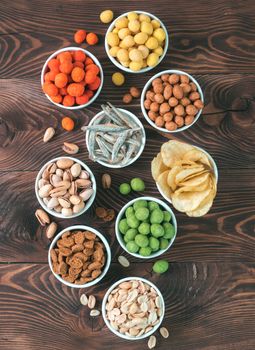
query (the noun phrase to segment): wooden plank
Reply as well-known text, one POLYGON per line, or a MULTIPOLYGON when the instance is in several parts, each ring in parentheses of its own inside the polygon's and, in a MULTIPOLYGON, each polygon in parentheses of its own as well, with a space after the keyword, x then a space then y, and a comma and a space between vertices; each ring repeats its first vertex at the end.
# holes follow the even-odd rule
MULTIPOLYGON (((252 1, 219 0, 212 2, 197 1, 192 4, 192 11, 189 0, 185 0, 179 3, 161 0, 154 3, 150 2, 149 10, 147 0, 139 1, 139 9, 150 12, 160 17, 168 29, 170 41, 169 51, 161 66, 164 70, 169 67, 180 68, 184 70, 188 68, 190 72, 203 73, 214 72, 234 73, 238 72, 253 73, 255 68, 254 37, 254 22, 255 18, 252 1)), ((16 1, 11 3, 7 0, 2 0, 0 6, 0 33, 9 35, 1 35, 0 41, 3 48, 0 69, 0 76, 5 78, 16 77, 27 77, 38 74, 38 67, 42 66, 47 56, 59 48, 73 44, 73 34, 76 28, 84 28, 90 31, 96 31, 100 36, 100 45, 89 49, 96 53, 107 67, 110 67, 110 62, 106 57, 103 46, 104 36, 107 26, 99 22, 99 14, 105 7, 105 2, 101 0, 96 2, 90 1, 75 1, 75 4, 61 1, 45 1, 41 4, 36 1, 16 1)), ((118 2, 110 2, 111 7, 116 16, 127 11, 134 10, 138 5, 133 1, 123 1, 120 9, 118 2)))
POLYGON ((255 131, 254 115, 255 105, 252 93, 255 87, 255 76, 246 77, 239 74, 228 75, 228 79, 223 75, 209 75, 197 77, 205 91, 206 106, 198 122, 187 131, 169 136, 159 133, 146 122, 142 115, 138 98, 129 106, 123 106, 121 102, 122 96, 127 90, 129 86, 136 85, 142 88, 147 78, 145 76, 136 84, 134 76, 124 88, 114 88, 108 75, 101 95, 93 106, 81 111, 69 112, 67 113, 77 121, 76 131, 70 134, 63 131, 60 126, 61 117, 67 114, 65 110, 57 108, 47 100, 41 91, 39 83, 34 79, 24 81, 20 79, 2 80, 0 87, 2 121, 0 121, 0 142, 3 146, 0 156, 0 171, 27 170, 39 170, 43 163, 52 158, 63 154, 61 146, 64 141, 73 141, 78 143, 81 147, 80 157, 87 160, 87 153, 84 138, 84 133, 80 131, 80 126, 87 124, 91 118, 100 110, 100 105, 108 100, 116 105, 129 109, 140 117, 146 129, 147 137, 146 148, 140 161, 148 168, 152 158, 159 150, 166 137, 178 139, 204 148, 212 154, 220 168, 253 167, 255 158, 254 152, 255 140, 253 136, 255 131), (58 129, 56 137, 48 144, 43 144, 42 139, 44 131, 48 126, 53 126, 58 129))
POLYGON ((231 264, 221 263, 189 263, 171 264, 169 271, 161 276, 151 274, 151 263, 133 264, 126 269, 117 264, 113 264, 106 278, 97 286, 82 290, 72 289, 59 283, 50 272, 48 266, 35 264, 16 264, 0 267, 1 275, 0 308, 1 312, 0 325, 1 334, 0 341, 1 350, 19 350, 28 349, 39 350, 43 347, 50 350, 91 349, 109 349, 109 343, 112 349, 128 348, 135 350, 147 348, 146 340, 131 342, 124 341, 112 334, 104 324, 101 316, 93 319, 89 316, 89 309, 80 304, 79 297, 82 293, 93 294, 97 299, 97 307, 101 310, 101 302, 106 291, 114 282, 123 277, 133 275, 149 279, 158 286, 164 296, 166 311, 163 323, 169 330, 170 334, 166 341, 157 333, 158 349, 203 350, 235 350, 240 349, 253 350, 255 346, 254 332, 255 322, 254 286, 255 282, 254 271, 254 264, 235 263, 231 264))
MULTIPOLYGON (((243 170, 237 169, 225 170, 221 169, 219 181, 218 193, 212 209, 206 217, 196 218, 191 218, 176 211, 178 226, 178 233, 176 241, 165 257, 173 261, 211 261, 239 261, 254 262, 254 212, 255 182, 252 170, 243 170)), ((47 252, 49 241, 45 238, 45 234, 34 216, 34 212, 39 206, 34 193, 34 182, 37 172, 15 172, 2 174, 0 180, 2 197, 0 209, 1 217, 1 229, 0 262, 47 262, 47 252)), ((98 185, 98 191, 93 207, 86 213, 79 218, 60 220, 53 218, 59 225, 59 230, 74 224, 87 224, 100 230, 106 237, 110 241, 114 260, 122 251, 115 237, 114 222, 104 224, 95 217, 95 206, 102 206, 115 209, 117 213, 126 202, 134 198, 134 194, 124 197, 118 193, 119 184, 137 175, 142 169, 143 163, 139 161, 135 167, 131 167, 129 172, 111 171, 113 186, 109 191, 105 192, 100 185, 100 176, 103 170, 98 165, 95 172, 98 185)), ((149 173, 142 173, 146 183, 146 191, 142 194, 158 197, 160 196, 153 182, 149 173)))

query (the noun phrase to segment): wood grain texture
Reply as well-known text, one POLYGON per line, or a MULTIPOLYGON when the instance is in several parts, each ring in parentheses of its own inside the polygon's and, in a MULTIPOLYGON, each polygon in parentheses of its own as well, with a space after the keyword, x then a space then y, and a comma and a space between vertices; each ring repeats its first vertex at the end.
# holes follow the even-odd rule
POLYGON ((0 350, 62 350, 147 349, 147 341, 137 342, 123 341, 110 333, 100 317, 92 319, 87 308, 79 304, 80 293, 95 294, 100 304, 108 287, 119 278, 134 275, 148 278, 162 290, 166 305, 164 324, 171 333, 167 341, 157 335, 159 350, 255 350, 255 266, 254 262, 255 242, 255 179, 254 174, 255 150, 255 6, 253 0, 177 1, 159 0, 155 2, 144 0, 105 1, 29 0, 1 0, 0 6, 0 274, 0 350), (118 185, 136 176, 142 176, 147 184, 144 194, 161 198, 150 175, 150 161, 168 138, 187 142, 202 147, 213 156, 219 168, 219 183, 217 197, 209 214, 201 218, 190 218, 175 211, 178 222, 178 234, 173 246, 163 257, 170 261, 170 270, 161 277, 151 273, 152 261, 141 261, 125 254, 132 263, 126 270, 117 263, 117 257, 123 253, 115 238, 114 223, 103 223, 95 217, 95 206, 114 207, 117 213, 124 204, 135 196, 122 197, 118 191, 118 185), (98 193, 92 208, 85 214, 75 220, 56 220, 59 230, 73 224, 87 224, 100 230, 105 235, 111 246, 113 262, 107 275, 100 284, 88 290, 74 290, 59 283, 50 272, 47 261, 49 242, 33 214, 39 206, 34 193, 34 182, 37 172, 46 161, 64 154, 60 147, 66 141, 78 143, 81 150, 77 156, 91 167, 97 179, 98 193), (115 16, 127 11, 141 9, 157 15, 168 28, 170 42, 168 53, 160 65, 145 75, 127 74, 125 86, 116 88, 111 81, 111 74, 117 70, 107 57, 104 48, 104 36, 107 26, 99 22, 99 14, 106 6, 114 11, 115 16), (41 91, 40 76, 42 66, 48 56, 56 50, 73 44, 73 33, 78 27, 99 33, 99 45, 87 48, 98 57, 104 69, 105 81, 101 94, 92 106, 81 111, 69 112, 57 108, 49 102, 41 91), (133 100, 128 107, 122 105, 122 97, 132 85, 142 88, 150 77, 165 69, 181 69, 193 75, 199 82, 204 93, 206 105, 198 122, 185 132, 169 135, 157 132, 143 119, 139 100, 133 100), (146 129, 147 143, 141 158, 127 169, 109 170, 89 161, 81 127, 88 122, 100 109, 100 104, 108 101, 134 112, 142 121, 146 129), (63 115, 70 115, 76 122, 75 132, 68 133, 61 129, 60 122, 63 115), (112 175, 113 188, 105 193, 100 185, 101 175, 107 171, 112 175), (57 129, 56 135, 47 145, 42 142, 44 131, 49 125, 57 129))
MULTIPOLYGON (((116 16, 132 9, 148 11, 160 17, 169 30, 170 45, 167 57, 162 63, 161 68, 165 69, 169 66, 202 73, 215 72, 233 73, 240 72, 253 73, 255 68, 254 35, 255 31, 254 26, 255 15, 253 9, 253 1, 218 0, 213 2, 197 1, 192 3, 192 9, 188 0, 178 3, 170 1, 150 2, 148 7, 148 1, 131 1, 123 0, 120 5, 118 1, 111 1, 111 7, 116 16)), ((105 7, 105 1, 85 1, 79 0, 74 3, 59 1, 43 1, 43 8, 39 1, 25 1, 19 0, 11 3, 7 0, 2 0, 0 6, 0 32, 5 35, 1 36, 0 42, 3 48, 3 53, 0 68, 0 77, 23 77, 38 74, 37 66, 42 66, 47 56, 58 48, 73 44, 73 33, 76 28, 85 28, 91 31, 96 31, 100 36, 101 45, 92 49, 98 56, 106 67, 111 67, 110 62, 104 53, 103 44, 104 36, 107 26, 99 22, 99 14, 105 7)))
POLYGON ((109 343, 112 349, 128 348, 133 349, 147 349, 146 340, 131 342, 124 341, 112 334, 104 324, 101 316, 92 319, 89 315, 89 309, 80 304, 79 297, 83 292, 95 295, 97 299, 97 308, 101 309, 101 302, 106 291, 112 283, 127 275, 138 276, 149 279, 159 287, 163 294, 166 306, 166 311, 163 323, 169 330, 170 336, 166 341, 157 333, 158 349, 179 349, 183 350, 222 349, 234 350, 238 349, 253 350, 255 345, 254 335, 255 319, 254 289, 255 283, 255 272, 253 264, 231 263, 214 263, 172 264, 167 274, 160 276, 151 273, 151 263, 133 264, 127 270, 118 264, 113 264, 109 273, 100 286, 90 288, 89 291, 71 289, 58 282, 50 272, 48 267, 36 264, 17 264, 0 267, 1 280, 0 303, 1 318, 0 327, 2 334, 0 341, 1 350, 19 350, 28 349, 39 350, 43 347, 51 350, 68 349, 109 349, 109 343))
MULTIPOLYGON (((254 170, 225 170, 220 170, 218 193, 213 206, 209 214, 201 218, 190 218, 183 214, 175 211, 178 224, 178 232, 176 241, 173 246, 164 256, 171 261, 196 261, 200 262, 207 261, 243 261, 250 262, 254 261, 254 249, 255 239, 254 235, 255 187, 255 181, 253 176, 254 170)), ((0 190, 3 195, 0 211, 2 215, 0 254, 0 262, 22 262, 26 261, 47 262, 47 251, 49 242, 45 237, 44 231, 39 224, 34 216, 34 212, 39 206, 34 191, 34 182, 37 172, 15 172, 3 174, 0 184, 0 190)), ((97 228, 107 237, 111 244, 114 262, 122 251, 115 237, 114 222, 104 223, 96 218, 95 211, 96 206, 104 206, 108 208, 114 208, 118 214, 122 206, 135 197, 133 193, 125 198, 118 191, 119 184, 129 180, 137 175, 137 169, 142 169, 144 162, 138 161, 139 167, 131 166, 128 172, 110 171, 114 186, 108 191, 103 190, 100 184, 103 170, 99 165, 93 167, 98 186, 98 190, 95 202, 90 210, 78 218, 65 220, 51 219, 59 223, 59 230, 74 224, 85 224, 97 228)), ((146 191, 141 195, 148 195, 161 198, 151 178, 150 173, 142 174, 147 186, 146 191)))

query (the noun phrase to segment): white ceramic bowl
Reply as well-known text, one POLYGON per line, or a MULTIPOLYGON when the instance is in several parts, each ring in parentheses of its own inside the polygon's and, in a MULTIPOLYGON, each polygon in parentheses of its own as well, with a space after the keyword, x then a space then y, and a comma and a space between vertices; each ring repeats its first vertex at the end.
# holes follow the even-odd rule
MULTIPOLYGON (((217 166, 214 160, 210 154, 203 149, 199 147, 195 146, 194 147, 203 152, 206 154, 212 166, 216 181, 216 184, 218 181, 218 171, 217 166)), ((156 181, 156 185, 158 189, 158 190, 162 196, 165 200, 172 204, 172 203, 171 199, 166 196, 161 189, 157 182, 156 181)))
POLYGON ((172 245, 176 237, 177 231, 177 223, 175 215, 171 209, 166 203, 161 200, 154 197, 147 196, 145 197, 139 197, 132 200, 127 203, 120 211, 117 217, 115 224, 115 231, 117 239, 122 248, 129 254, 137 258, 146 259, 150 259, 155 258, 165 253, 172 245), (171 222, 173 225, 175 229, 175 234, 174 236, 170 241, 168 245, 165 249, 161 250, 156 251, 158 252, 153 253, 149 256, 141 256, 140 254, 134 253, 129 252, 126 247, 123 238, 123 236, 119 230, 118 226, 120 221, 123 217, 125 213, 125 210, 139 200, 154 201, 156 202, 167 211, 171 214, 171 222))
MULTIPOLYGON (((134 114, 129 111, 124 109, 118 108, 121 112, 127 114, 130 118, 136 122, 141 129, 143 136, 141 144, 140 149, 136 156, 130 160, 127 164, 123 165, 115 164, 111 164, 104 162, 100 160, 95 161, 102 165, 109 168, 115 168, 115 169, 119 168, 123 168, 128 166, 135 162, 140 156, 142 153, 144 149, 146 141, 146 135, 145 130, 143 125, 140 121, 134 114)), ((104 114, 103 110, 93 117, 88 125, 89 126, 93 125, 96 120, 104 114)), ((88 144, 90 131, 86 131, 86 144, 88 151, 89 149, 88 144)))
POLYGON ((77 225, 75 226, 71 226, 66 228, 56 235, 50 245, 48 253, 48 262, 51 270, 54 276, 61 282, 66 285, 70 287, 77 288, 87 288, 96 284, 105 276, 109 268, 111 261, 111 252, 110 247, 107 241, 103 235, 100 232, 93 228, 88 226, 81 225, 77 225), (61 278, 60 275, 56 274, 53 270, 50 254, 51 249, 54 248, 57 242, 66 231, 73 231, 76 230, 80 230, 85 231, 87 230, 92 232, 97 236, 98 236, 104 245, 105 246, 106 260, 104 268, 100 276, 99 276, 94 280, 85 284, 81 285, 79 285, 72 283, 66 281, 61 278))
POLYGON ((95 94, 92 97, 86 104, 73 106, 69 107, 52 101, 49 95, 45 94, 48 99, 54 104, 59 107, 70 110, 75 110, 84 108, 88 106, 95 101, 95 100, 99 95, 101 91, 103 84, 104 79, 103 70, 101 65, 98 59, 91 53, 89 51, 79 47, 66 47, 55 52, 50 56, 49 57, 44 64, 41 73, 41 84, 43 87, 44 80, 44 76, 47 70, 48 64, 48 63, 51 59, 56 57, 59 53, 66 51, 83 51, 86 55, 86 56, 90 57, 99 68, 100 70, 100 75, 101 83, 95 94))
POLYGON ((163 320, 165 312, 165 306, 164 299, 160 291, 153 283, 146 279, 139 277, 127 277, 118 281, 111 286, 107 291, 103 299, 102 306, 102 315, 105 323, 110 330, 112 332, 119 337, 128 340, 140 340, 150 336, 151 335, 159 328, 163 320), (158 324, 155 325, 152 330, 138 337, 134 337, 128 336, 117 331, 113 328, 108 320, 107 321, 106 314, 106 305, 108 297, 112 290, 116 288, 120 283, 128 281, 132 281, 133 280, 139 280, 149 285, 155 289, 159 297, 160 297, 163 311, 158 324))
POLYGON ((191 82, 194 82, 200 95, 202 103, 203 101, 204 103, 204 96, 201 88, 199 84, 195 78, 189 74, 185 72, 178 70, 166 70, 156 74, 148 80, 143 89, 141 96, 141 106, 142 112, 145 118, 150 125, 156 129, 162 132, 169 133, 173 133, 180 132, 186 130, 192 126, 198 119, 202 113, 202 109, 199 110, 195 117, 193 122, 189 125, 185 125, 182 127, 172 131, 165 129, 167 128, 158 127, 148 116, 147 111, 144 106, 144 102, 146 93, 151 86, 152 82, 154 79, 159 77, 163 74, 173 74, 184 75, 188 76, 191 82))
POLYGON ((150 13, 137 10, 139 11, 130 11, 123 14, 116 18, 110 25, 106 33, 105 38, 105 49, 107 54, 109 58, 115 66, 124 71, 130 73, 135 73, 133 74, 140 73, 144 73, 149 71, 156 67, 163 59, 165 56, 168 49, 169 42, 168 33, 166 28, 162 21, 157 17, 150 13), (166 35, 165 43, 164 48, 163 54, 159 57, 159 62, 155 66, 143 68, 142 69, 138 71, 134 71, 129 68, 125 67, 118 62, 115 58, 110 55, 109 50, 110 50, 109 46, 107 42, 107 37, 108 33, 112 31, 114 28, 115 21, 120 18, 124 16, 126 16, 131 12, 135 12, 139 14, 143 14, 147 15, 152 19, 154 19, 160 22, 160 24, 161 28, 165 31, 166 35))
POLYGON ((58 157, 51 160, 46 163, 40 170, 37 175, 35 183, 35 191, 38 201, 44 210, 48 212, 51 215, 60 218, 67 219, 74 218, 81 215, 87 211, 92 204, 95 198, 97 189, 96 186, 96 181, 94 176, 90 168, 84 163, 78 159, 72 157, 64 156, 62 157, 58 157), (89 173, 91 182, 92 182, 92 187, 94 191, 94 192, 87 202, 86 200, 85 206, 82 210, 81 212, 74 214, 70 216, 65 216, 60 213, 48 208, 43 201, 39 196, 38 183, 41 178, 43 172, 50 163, 55 162, 60 159, 62 159, 63 158, 68 158, 81 165, 82 169, 86 170, 89 173))

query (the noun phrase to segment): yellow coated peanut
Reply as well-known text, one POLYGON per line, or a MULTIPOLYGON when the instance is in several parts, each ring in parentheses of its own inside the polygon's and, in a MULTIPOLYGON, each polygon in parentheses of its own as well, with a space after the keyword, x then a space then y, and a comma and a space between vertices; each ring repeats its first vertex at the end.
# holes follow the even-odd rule
POLYGON ((106 10, 102 12, 101 11, 100 18, 101 22, 106 24, 111 22, 112 20, 114 15, 112 11, 110 10, 106 10))
POLYGON ((123 85, 125 81, 125 78, 123 74, 119 72, 117 72, 113 74, 112 77, 112 81, 114 85, 119 86, 123 85))

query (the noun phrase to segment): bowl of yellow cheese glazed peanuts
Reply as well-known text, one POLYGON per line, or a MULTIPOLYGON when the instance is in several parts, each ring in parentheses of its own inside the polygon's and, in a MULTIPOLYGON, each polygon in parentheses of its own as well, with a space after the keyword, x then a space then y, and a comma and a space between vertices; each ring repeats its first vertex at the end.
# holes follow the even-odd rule
POLYGON ((157 17, 149 13, 141 11, 135 11, 133 12, 128 12, 123 14, 113 21, 106 32, 105 41, 105 49, 108 56, 115 66, 124 71, 131 73, 143 73, 152 69, 160 63, 166 54, 168 47, 168 34, 165 26, 157 17))

